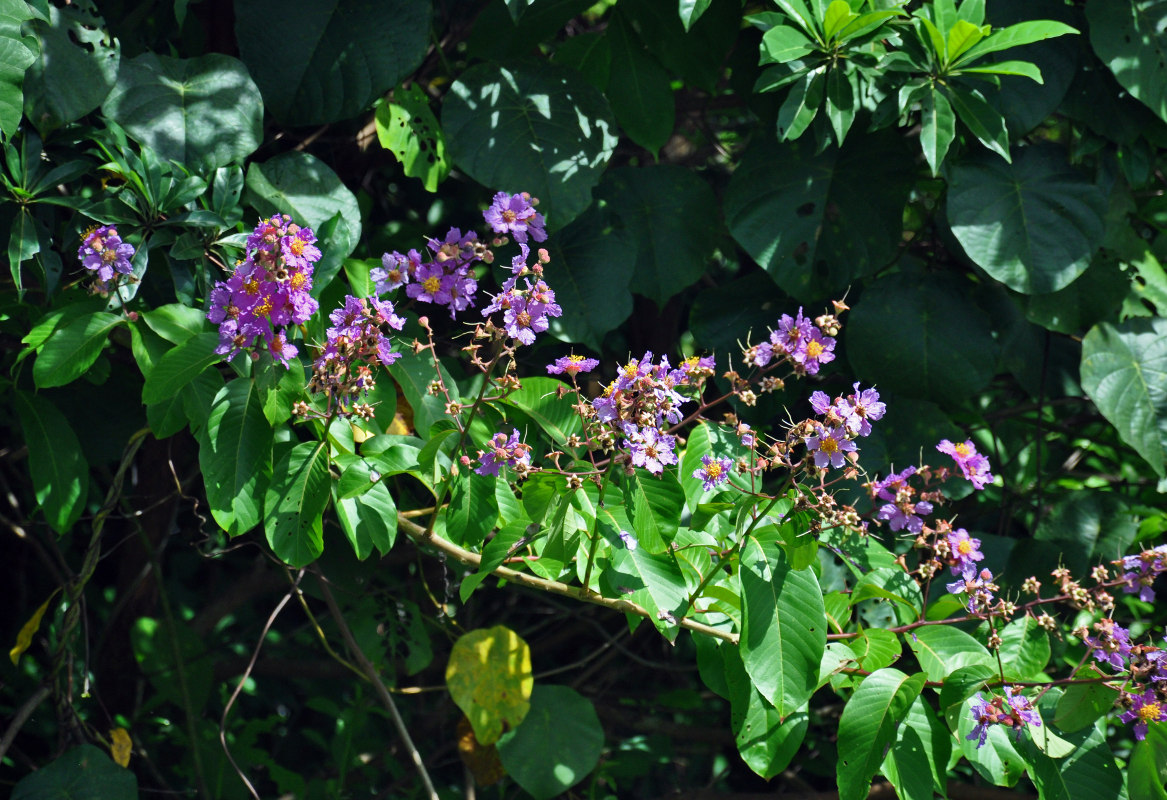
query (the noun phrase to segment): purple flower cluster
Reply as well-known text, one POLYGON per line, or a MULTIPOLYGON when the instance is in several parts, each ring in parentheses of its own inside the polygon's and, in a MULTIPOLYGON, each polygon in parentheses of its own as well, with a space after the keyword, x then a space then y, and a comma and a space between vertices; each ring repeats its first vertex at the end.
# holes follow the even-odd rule
POLYGON ((758 367, 765 367, 776 359, 787 358, 794 364, 795 371, 800 374, 817 374, 821 365, 834 360, 835 339, 824 334, 810 318, 804 317, 802 307, 795 318, 785 314, 780 318, 778 330, 772 330, 768 341, 747 349, 744 357, 747 364, 758 367))
POLYGON ((710 455, 703 455, 701 459, 703 465, 692 473, 693 477, 702 480, 704 491, 710 491, 728 482, 733 463, 727 458, 716 458, 710 455))
POLYGON ((328 394, 329 400, 338 399, 343 414, 348 399, 365 395, 375 385, 374 370, 375 366, 392 364, 402 354, 392 352, 388 329, 401 330, 406 320, 395 314, 393 304, 373 298, 369 300, 348 296, 342 306, 331 312, 329 319, 332 325, 327 331, 327 340, 314 364, 314 370, 309 386, 310 391, 328 394))
MULTIPOLYGON (((815 413, 825 418, 818 425, 819 435, 806 437, 805 442, 809 452, 813 453, 816 468, 825 468, 828 464, 836 469, 844 466, 845 452, 856 452, 856 447, 853 441, 856 437, 869 435, 872 429, 869 421, 881 419, 886 410, 886 405, 879 401, 879 393, 873 388, 862 390, 856 381, 851 395, 837 397, 833 400, 821 390, 812 393, 810 401, 815 413)), ((798 331, 796 321, 791 321, 788 331, 798 331)), ((783 323, 790 318, 784 316, 783 323)))
POLYGON ((678 462, 675 450, 676 441, 674 437, 653 426, 638 426, 631 422, 625 422, 622 427, 626 437, 621 446, 630 451, 632 465, 644 468, 653 474, 660 475, 665 465, 674 465, 678 462))
POLYGON ((501 292, 493 297, 491 304, 483 309, 483 317, 499 311, 503 311, 503 326, 507 334, 519 343, 525 345, 533 344, 537 334, 548 330, 550 318, 562 316, 562 309, 555 301, 555 293, 542 278, 542 264, 546 263, 545 251, 540 251, 540 258, 533 271, 528 268, 525 260, 530 250, 523 243, 521 255, 516 257, 512 266, 512 275, 503 283, 501 292), (528 274, 535 274, 535 283, 528 277, 523 277, 525 286, 519 288, 518 279, 528 274))
POLYGON ((383 254, 381 267, 371 270, 370 279, 374 281, 376 295, 384 294, 404 286, 407 297, 418 302, 448 306, 452 318, 459 312, 475 305, 477 282, 470 268, 475 262, 493 260, 493 254, 472 230, 464 234, 457 228, 451 228, 443 240, 430 239, 426 244, 432 259, 426 262, 422 254, 413 248, 404 255, 396 251, 383 254))
POLYGON ((85 268, 97 273, 99 291, 105 291, 116 273, 128 275, 132 273, 131 259, 135 252, 134 247, 123 241, 114 226, 107 225, 90 228, 83 236, 81 246, 78 251, 78 257, 85 268))
POLYGON ((972 483, 975 489, 982 490, 985 484, 994 480, 994 476, 989 472, 990 466, 987 457, 977 452, 975 446, 971 440, 955 444, 945 438, 937 445, 936 449, 941 452, 952 456, 962 471, 964 477, 972 483))
POLYGON ((546 241, 545 222, 543 216, 535 211, 534 205, 538 202, 525 192, 513 195, 498 191, 494 197, 491 205, 484 213, 484 218, 496 234, 511 234, 517 242, 526 243, 529 237, 537 242, 546 241))
POLYGON ((566 374, 574 378, 581 373, 592 372, 599 364, 599 360, 573 354, 558 359, 552 364, 546 367, 548 374, 566 374))
POLYGON ((948 562, 953 575, 960 575, 967 580, 977 572, 976 562, 983 560, 984 556, 980 551, 980 540, 969 536, 968 532, 964 528, 959 528, 946 534, 949 553, 948 562))
POLYGON ((486 451, 479 451, 480 466, 473 470, 480 475, 498 476, 501 466, 507 465, 515 469, 520 477, 524 477, 531 469, 530 446, 520 441, 518 429, 513 429, 509 438, 504 432, 498 432, 491 438, 486 451))
POLYGON ((1128 594, 1139 593, 1139 599, 1145 602, 1152 602, 1156 596, 1151 586, 1159 575, 1167 571, 1167 545, 1160 545, 1152 549, 1145 550, 1141 553, 1123 558, 1121 564, 1124 570, 1123 578, 1126 582, 1122 589, 1128 594))
POLYGON ((1125 670, 1132 653, 1132 644, 1128 630, 1123 628, 1112 619, 1106 618, 1093 625, 1097 636, 1087 636, 1084 641, 1091 650, 1091 654, 1097 661, 1108 664, 1115 669, 1121 671, 1125 670))
POLYGON ((313 264, 321 258, 312 229, 296 225, 288 215, 277 215, 261 222, 247 239, 245 259, 237 264, 231 277, 226 281, 217 282, 211 293, 207 318, 219 326, 220 343, 215 352, 225 356, 229 360, 242 350, 251 348, 260 338, 273 358, 287 366, 289 359, 297 355, 297 348, 288 343, 284 327, 305 323, 318 310, 318 303, 311 295, 313 264))
POLYGON ((917 471, 913 465, 898 473, 894 473, 881 480, 873 481, 869 488, 874 499, 881 499, 885 501, 878 510, 878 518, 889 521, 890 530, 897 531, 905 529, 912 533, 919 533, 923 526, 922 516, 932 513, 933 503, 923 500, 916 501, 916 489, 907 482, 917 471))
POLYGON ((967 593, 968 598, 967 607, 970 613, 989 613, 994 600, 994 592, 1000 588, 993 583, 993 576, 989 569, 982 569, 978 574, 974 570, 967 573, 962 573, 959 579, 946 585, 947 590, 953 594, 967 593))
POLYGON ((1020 740, 1022 728, 1026 725, 1040 727, 1042 723, 1039 712, 1034 708, 1028 698, 1020 694, 1020 687, 1006 687, 1006 697, 995 696, 987 702, 979 692, 973 700, 972 715, 977 724, 966 738, 969 742, 976 739, 978 748, 982 747, 986 742, 990 726, 1000 724, 1013 729, 1016 739, 1020 740))

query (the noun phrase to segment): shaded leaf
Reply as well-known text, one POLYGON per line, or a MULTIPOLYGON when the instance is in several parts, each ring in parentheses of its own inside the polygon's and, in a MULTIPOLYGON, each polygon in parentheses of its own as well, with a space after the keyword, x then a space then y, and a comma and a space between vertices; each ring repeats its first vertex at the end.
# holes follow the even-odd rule
POLYGON ((96 746, 85 744, 71 749, 55 761, 20 780, 13 789, 12 800, 137 800, 138 786, 134 773, 117 765, 96 746))
POLYGON ((303 567, 315 560, 323 551, 321 516, 329 501, 331 481, 328 464, 328 448, 325 442, 303 442, 292 448, 275 464, 264 498, 264 526, 267 540, 274 553, 290 567, 303 567))
POLYGON ((604 734, 592 702, 570 687, 540 684, 530 694, 530 711, 516 729, 504 735, 498 742, 499 755, 507 773, 527 792, 538 800, 547 800, 562 794, 585 778, 597 765, 603 748, 604 734))
POLYGON ((11 392, 28 452, 29 467, 37 503, 42 509, 51 528, 59 534, 65 534, 79 518, 87 500, 89 484, 89 468, 76 435, 65 416, 46 398, 32 396, 20 391, 11 392))

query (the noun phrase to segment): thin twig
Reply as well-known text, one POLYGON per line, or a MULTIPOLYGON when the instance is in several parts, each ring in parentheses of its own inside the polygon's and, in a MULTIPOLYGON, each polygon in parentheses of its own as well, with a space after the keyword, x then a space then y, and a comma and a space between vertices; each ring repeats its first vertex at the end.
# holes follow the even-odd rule
MULTIPOLYGON (((357 643, 336 601, 326 580, 319 570, 314 570, 324 598, 329 610, 354 658, 371 684, 382 703, 389 712, 391 719, 412 759, 425 788, 431 800, 440 800, 426 769, 420 754, 412 739, 391 695, 382 681, 375 666, 371 663, 357 643)), ((425 532, 420 526, 415 526, 420 531, 425 532)))
POLYGON ((25 701, 15 713, 6 730, 3 737, 0 741, 0 760, 2 760, 23 725, 39 705, 52 693, 48 686, 41 686, 34 694, 25 701))

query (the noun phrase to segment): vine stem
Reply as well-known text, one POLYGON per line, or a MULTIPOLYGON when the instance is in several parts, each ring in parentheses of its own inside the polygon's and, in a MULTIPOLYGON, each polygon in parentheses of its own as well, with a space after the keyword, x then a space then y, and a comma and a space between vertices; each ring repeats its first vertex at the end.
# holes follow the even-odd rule
MULTIPOLYGON (((500 566, 490 573, 508 581, 552 594, 580 600, 614 610, 639 616, 652 620, 655 616, 643 607, 626 600, 605 597, 591 593, 581 594, 580 589, 560 582, 547 580, 500 566)), ((481 556, 459 546, 399 515, 398 520, 399 529, 403 531, 418 543, 431 545, 468 566, 477 568, 481 563, 481 556)), ((677 623, 681 627, 738 645, 739 634, 717 628, 683 617, 677 623)))
MULTIPOLYGON (((424 764, 420 753, 415 745, 390 693, 381 679, 375 666, 369 660, 356 641, 339 607, 323 574, 318 569, 314 571, 329 610, 355 660, 390 715, 394 726, 399 734, 418 772, 430 800, 440 800, 424 764)), ((411 522, 408 524, 424 534, 424 530, 411 522)))

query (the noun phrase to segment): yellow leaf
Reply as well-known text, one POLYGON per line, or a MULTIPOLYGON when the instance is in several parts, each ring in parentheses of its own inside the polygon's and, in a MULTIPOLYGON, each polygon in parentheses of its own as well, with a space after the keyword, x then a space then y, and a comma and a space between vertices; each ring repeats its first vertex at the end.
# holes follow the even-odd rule
POLYGON ((115 763, 122 767, 128 767, 129 762, 132 750, 132 739, 125 729, 120 727, 110 730, 110 750, 111 756, 115 763))
POLYGON ((515 633, 502 625, 470 632, 458 639, 453 646, 446 673, 447 685, 453 699, 469 719, 478 743, 482 745, 493 745, 503 733, 518 726, 529 712, 533 680, 529 646, 515 633))
POLYGON ((363 428, 354 423, 350 423, 352 428, 354 443, 360 444, 372 437, 373 434, 370 433, 363 428))
POLYGON ((20 657, 31 645, 33 637, 37 631, 41 621, 57 591, 55 589, 19 631, 16 644, 10 651, 10 658, 13 664, 17 665, 20 657))

